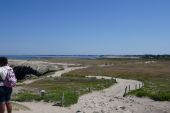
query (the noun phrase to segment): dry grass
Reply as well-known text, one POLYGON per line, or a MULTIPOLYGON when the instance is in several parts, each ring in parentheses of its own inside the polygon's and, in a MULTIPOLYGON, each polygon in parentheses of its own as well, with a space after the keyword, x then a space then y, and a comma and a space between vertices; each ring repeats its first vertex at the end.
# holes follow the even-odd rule
MULTIPOLYGON (((146 62, 148 61, 140 60, 122 60, 118 61, 117 59, 109 62, 117 62, 113 64, 115 65, 114 66, 110 66, 102 67, 95 65, 96 66, 92 66, 86 69, 79 70, 73 71, 67 74, 64 74, 64 76, 77 76, 98 75, 111 76, 129 79, 134 79, 142 81, 145 83, 145 87, 144 87, 141 92, 140 90, 138 95, 143 96, 148 96, 154 99, 155 100, 170 100, 170 61, 168 60, 158 60, 154 62, 150 63, 146 62), (141 94, 142 92, 143 94, 143 95, 141 94)), ((137 94, 136 91, 135 94, 137 94)))
POLYGON ((140 59, 87 59, 83 58, 85 59, 79 58, 46 58, 42 59, 39 60, 43 61, 46 61, 51 62, 55 63, 53 62, 60 63, 71 63, 75 64, 76 62, 76 64, 89 65, 95 65, 110 64, 122 64, 130 62, 135 62, 139 60, 140 59))

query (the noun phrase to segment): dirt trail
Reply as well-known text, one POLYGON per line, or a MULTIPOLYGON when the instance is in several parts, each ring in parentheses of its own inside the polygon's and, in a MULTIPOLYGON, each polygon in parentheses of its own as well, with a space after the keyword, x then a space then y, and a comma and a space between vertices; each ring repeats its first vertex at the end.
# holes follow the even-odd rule
MULTIPOLYGON (((170 113, 170 102, 156 102, 152 100, 147 98, 127 97, 123 97, 125 87, 130 85, 131 86, 131 90, 135 89, 135 85, 137 84, 141 84, 141 82, 140 81, 132 80, 120 79, 116 79, 118 83, 108 88, 101 91, 97 91, 84 95, 80 97, 78 103, 69 107, 65 108, 61 107, 52 106, 52 103, 36 102, 29 102, 17 103, 30 109, 31 110, 23 110, 23 109, 12 112, 14 113, 170 113)), ((78 69, 87 68, 85 67, 70 67, 64 66, 64 70, 57 71, 57 72, 52 75, 48 76, 51 77, 58 77, 67 72, 78 69)), ((36 81, 34 80, 30 81, 25 82, 30 83, 36 81)), ((106 79, 110 79, 112 78, 106 77, 104 77, 106 79)), ((103 77, 98 77, 98 79, 103 78, 103 77)))
MULTIPOLYGON (((63 70, 57 71, 53 74, 46 77, 60 77, 62 74, 67 73, 74 70, 86 68, 87 67, 81 67, 83 66, 77 67, 70 67, 64 66, 64 69, 63 70)), ((41 78, 34 79, 30 80, 27 80, 21 83, 22 84, 30 84, 38 80, 43 79, 43 77, 41 78)))
POLYGON ((60 77, 62 74, 67 73, 74 70, 86 68, 88 67, 70 67, 64 66, 64 70, 58 71, 53 74, 54 75, 50 75, 47 77, 60 77))
POLYGON ((170 102, 156 102, 152 100, 146 98, 128 97, 123 97, 124 92, 124 88, 129 85, 131 86, 131 89, 134 89, 136 84, 141 84, 141 82, 133 80, 120 79, 116 79, 118 83, 114 85, 109 88, 105 89, 101 91, 96 91, 89 94, 84 95, 80 97, 78 103, 69 107, 65 108, 52 106, 52 104, 40 102, 36 103, 37 102, 30 102, 18 103, 24 105, 31 109, 30 111, 15 111, 12 113, 170 113, 170 102))
POLYGON ((133 80, 117 79, 117 81, 118 83, 109 88, 102 91, 96 92, 94 92, 90 94, 85 95, 81 97, 80 98, 77 104, 70 107, 71 111, 70 113, 76 113, 77 110, 82 112, 79 113, 170 113, 170 103, 168 102, 156 102, 152 100, 146 98, 128 97, 123 97, 125 87, 129 85, 130 85, 132 90, 135 89, 135 85, 137 84, 141 84, 141 82, 133 80))
MULTIPOLYGON (((62 74, 67 73, 74 70, 86 68, 88 67, 79 66, 81 67, 68 67, 68 65, 66 64, 62 64, 64 65, 63 68, 65 69, 58 71, 57 71, 53 74, 46 77, 60 77, 62 74)), ((44 79, 42 78, 44 77, 30 80, 25 80, 24 82, 20 83, 21 85, 24 84, 30 84, 38 80, 44 79)), ((14 87, 13 94, 19 93, 18 92, 23 89, 22 86, 19 86, 15 88, 14 87)), ((55 64, 56 66, 56 63, 55 64)))

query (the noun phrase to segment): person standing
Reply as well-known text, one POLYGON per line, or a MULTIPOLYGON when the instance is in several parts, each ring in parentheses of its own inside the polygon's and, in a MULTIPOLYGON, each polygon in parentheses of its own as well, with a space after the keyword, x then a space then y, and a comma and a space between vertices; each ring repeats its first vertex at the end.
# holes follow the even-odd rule
POLYGON ((12 88, 13 87, 16 85, 16 80, 15 75, 13 70, 8 64, 8 59, 5 57, 0 57, 0 113, 5 113, 5 108, 6 106, 7 110, 8 113, 12 113, 12 105, 10 101, 11 100, 12 88))

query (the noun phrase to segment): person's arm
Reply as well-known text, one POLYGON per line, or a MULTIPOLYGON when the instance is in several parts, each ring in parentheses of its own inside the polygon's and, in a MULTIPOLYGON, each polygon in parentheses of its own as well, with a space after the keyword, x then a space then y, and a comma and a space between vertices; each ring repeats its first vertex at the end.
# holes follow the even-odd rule
POLYGON ((4 73, 0 68, 0 81, 4 81, 5 79, 4 73))
POLYGON ((2 76, 2 72, 0 70, 0 81, 3 81, 2 76))

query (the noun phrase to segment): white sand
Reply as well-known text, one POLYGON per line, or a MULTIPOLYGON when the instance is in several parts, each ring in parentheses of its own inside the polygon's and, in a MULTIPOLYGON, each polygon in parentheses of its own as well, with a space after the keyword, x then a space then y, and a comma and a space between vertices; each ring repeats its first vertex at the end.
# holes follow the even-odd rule
POLYGON ((86 68, 88 67, 69 67, 65 66, 64 69, 65 70, 58 71, 53 74, 54 75, 50 75, 47 77, 60 77, 62 74, 67 73, 74 70, 86 68))
POLYGON ((156 102, 147 98, 127 97, 124 98, 123 96, 124 92, 124 88, 129 85, 131 85, 134 90, 136 84, 141 84, 141 82, 133 80, 117 79, 118 83, 115 85, 114 85, 107 89, 101 91, 97 91, 80 97, 78 103, 69 107, 65 108, 52 106, 52 104, 40 102, 36 103, 37 102, 29 102, 19 103, 31 109, 30 111, 22 111, 24 110, 19 111, 15 111, 12 113, 77 113, 75 112, 80 113, 170 113, 170 102, 156 102), (77 112, 77 111, 81 111, 82 112, 77 112))
POLYGON ((170 113, 170 102, 156 102, 152 100, 146 98, 128 97, 124 98, 123 96, 124 92, 124 88, 129 85, 134 89, 136 84, 141 84, 141 82, 132 80, 118 79, 117 78, 118 84, 114 85, 111 87, 102 91, 96 92, 94 92, 90 94, 85 95, 81 97, 80 98, 78 104, 74 105, 70 107, 72 111, 69 113, 76 113, 75 111, 79 110, 85 113, 166 113, 163 111, 167 111, 165 112, 170 113))
MULTIPOLYGON (((137 84, 141 84, 141 82, 135 80, 117 79, 118 83, 112 86, 111 87, 101 91, 97 91, 81 96, 77 104, 65 108, 61 107, 52 106, 52 103, 36 102, 28 102, 18 103, 25 106, 29 108, 31 110, 25 110, 15 111, 12 113, 170 113, 170 102, 156 102, 152 100, 147 98, 127 97, 123 97, 125 87, 130 85, 131 89, 135 89, 135 85, 137 84)), ((72 67, 70 68, 66 68, 63 70, 57 72, 51 77, 61 76, 61 74, 68 72, 72 70, 84 68, 85 67, 72 67)))

